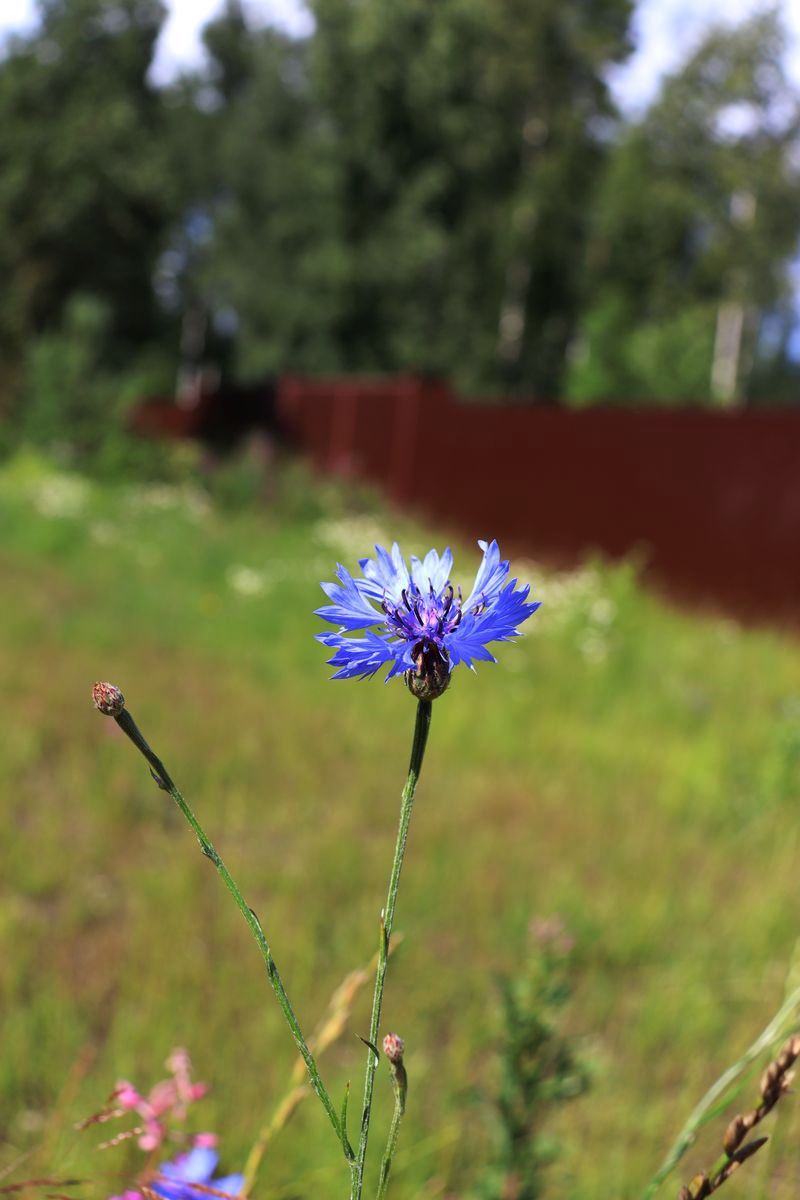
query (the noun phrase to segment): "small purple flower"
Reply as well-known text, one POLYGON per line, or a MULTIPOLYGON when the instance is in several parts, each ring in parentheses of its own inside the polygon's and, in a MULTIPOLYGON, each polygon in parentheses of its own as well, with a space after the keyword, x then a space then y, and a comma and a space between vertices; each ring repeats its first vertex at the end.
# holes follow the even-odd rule
POLYGON ((412 692, 421 699, 434 699, 448 687, 452 668, 462 663, 474 670, 473 661, 496 661, 486 644, 518 637, 518 626, 539 607, 539 602, 527 602, 530 586, 517 587, 517 579, 507 580, 510 562, 501 559, 497 542, 478 541, 484 555, 472 589, 465 600, 450 581, 453 558, 449 547, 441 556, 431 549, 422 561, 412 556, 410 570, 395 542, 390 553, 376 545, 376 559, 359 559, 363 578, 353 578, 341 564, 337 567, 338 582, 321 585, 331 603, 317 610, 315 614, 340 627, 338 632, 318 633, 317 639, 335 652, 328 662, 337 669, 332 678, 370 677, 383 666, 389 665, 386 681, 402 672, 412 692), (364 636, 349 636, 361 630, 364 636))
POLYGON ((244 1175, 235 1174, 217 1179, 213 1178, 218 1162, 218 1155, 214 1149, 202 1142, 195 1145, 191 1150, 160 1166, 156 1179, 149 1183, 149 1189, 166 1200, 203 1200, 209 1189, 215 1194, 221 1193, 232 1198, 239 1196, 244 1184, 244 1175))

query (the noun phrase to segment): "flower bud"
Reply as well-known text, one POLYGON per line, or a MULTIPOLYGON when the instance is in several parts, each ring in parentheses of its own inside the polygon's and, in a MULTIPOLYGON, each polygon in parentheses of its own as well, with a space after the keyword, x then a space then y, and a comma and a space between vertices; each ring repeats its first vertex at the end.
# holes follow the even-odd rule
POLYGON ((124 697, 120 689, 108 682, 96 682, 91 692, 96 709, 105 715, 116 717, 122 713, 125 705, 124 697))
POLYGON ((385 1036, 383 1043, 383 1050, 390 1062, 394 1065, 398 1065, 402 1064, 403 1057, 405 1046, 403 1040, 398 1034, 390 1033, 385 1036))
POLYGON ((203 1132, 194 1136, 193 1141, 193 1146, 197 1148, 207 1148, 214 1149, 218 1144, 218 1136, 211 1132, 203 1132))
POLYGON ((408 688, 418 700, 431 701, 442 695, 450 684, 451 673, 448 660, 435 645, 421 643, 414 649, 415 669, 405 672, 405 680, 408 688))
POLYGON ((127 1110, 134 1110, 141 1103, 142 1098, 131 1082, 125 1080, 118 1083, 114 1093, 114 1098, 121 1108, 127 1110))

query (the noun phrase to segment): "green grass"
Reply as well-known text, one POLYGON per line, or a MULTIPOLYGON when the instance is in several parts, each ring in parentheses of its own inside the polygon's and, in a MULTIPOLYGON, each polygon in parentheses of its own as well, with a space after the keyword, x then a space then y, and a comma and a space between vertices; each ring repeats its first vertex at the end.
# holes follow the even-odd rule
MULTIPOLYGON (((0 790, 4 814, 0 860, 0 1163, 45 1139, 36 1167, 96 1179, 98 1197, 121 1187, 134 1156, 123 1148, 97 1153, 98 1130, 75 1133, 71 1123, 99 1107, 118 1077, 154 1082, 171 1047, 188 1046, 199 1077, 214 1083, 200 1125, 220 1131, 226 1166, 237 1167, 288 1079, 293 1048, 246 928, 209 864, 114 724, 93 711, 88 693, 96 677, 119 683, 137 720, 194 807, 265 926, 290 996, 306 1028, 314 1026, 336 984, 374 951, 414 718, 414 704, 401 685, 329 683, 312 612, 337 559, 352 564, 376 536, 397 537, 412 551, 445 538, 291 470, 264 511, 217 512, 192 488, 102 488, 58 477, 34 460, 18 459, 0 472, 0 790)), ((676 611, 641 590, 631 569, 595 567, 557 579, 528 564, 515 564, 547 601, 518 645, 504 648, 498 665, 462 673, 436 706, 397 912, 405 940, 390 969, 384 1025, 406 1037, 410 1091, 391 1194, 411 1200, 468 1195, 491 1151, 485 1098, 494 1084, 495 973, 515 971, 525 955, 530 916, 560 912, 578 939, 578 984, 569 1029, 593 1064, 593 1088, 553 1122, 563 1152, 548 1176, 547 1195, 580 1200, 638 1197, 693 1103, 778 1009, 800 924, 798 766, 800 755, 800 646, 788 637, 676 611)), ((348 1179, 322 1109, 310 1100, 271 1150, 256 1197, 344 1196, 348 1179)), ((800 1167, 800 1106, 791 1098, 779 1107, 773 1142, 727 1186, 729 1194, 789 1199, 800 1167)), ((334 1097, 352 1080, 358 1109, 369 998, 363 993, 348 1034, 322 1060, 334 1097)), ((393 1102, 387 1072, 382 1071, 371 1153, 374 1174, 393 1102)), ((684 1178, 716 1156, 721 1122, 688 1158, 684 1178)), ((477 548, 458 546, 458 576, 468 582, 477 563, 477 548)))

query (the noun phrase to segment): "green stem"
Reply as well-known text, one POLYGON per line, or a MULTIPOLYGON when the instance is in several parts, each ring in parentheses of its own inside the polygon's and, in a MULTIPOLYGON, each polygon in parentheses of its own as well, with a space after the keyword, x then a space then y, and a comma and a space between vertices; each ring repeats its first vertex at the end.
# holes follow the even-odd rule
POLYGON ((248 905, 222 859, 206 835, 190 806, 174 783, 160 759, 155 755, 126 708, 114 718, 118 725, 142 754, 149 764, 154 778, 160 788, 168 792, 180 809, 196 836, 203 854, 213 863, 248 925, 255 938, 265 964, 268 977, 291 1031, 294 1040, 307 1068, 311 1083, 325 1110, 348 1159, 354 1160, 353 1151, 343 1135, 338 1115, 320 1076, 315 1060, 303 1034, 282 982, 270 948, 257 915, 248 905))
POLYGON ((378 1059, 375 1047, 378 1039, 390 940, 393 926, 396 901, 416 788, 423 761, 430 726, 432 701, 419 699, 408 776, 402 794, 399 826, 385 907, 382 915, 380 944, 370 1027, 368 1056, 366 1069, 364 1097, 358 1150, 352 1169, 351 1200, 361 1200, 370 1123, 375 1073, 378 1059))
POLYGON ((393 1115, 386 1146, 381 1164, 376 1200, 384 1200, 388 1184, 388 1180, 397 1143, 400 1126, 405 1110, 407 1087, 406 1073, 403 1064, 392 1065, 392 1074, 395 1103, 393 1115))

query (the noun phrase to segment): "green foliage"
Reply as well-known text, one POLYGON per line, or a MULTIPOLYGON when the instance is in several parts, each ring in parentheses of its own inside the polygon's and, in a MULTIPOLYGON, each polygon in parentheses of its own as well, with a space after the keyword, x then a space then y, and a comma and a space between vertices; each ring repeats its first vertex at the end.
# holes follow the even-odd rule
POLYGON ((9 448, 17 439, 22 392, 30 401, 32 357, 37 391, 52 344, 72 322, 75 297, 102 305, 104 330, 87 396, 94 412, 105 380, 127 378, 152 359, 195 368, 209 363, 227 373, 431 371, 449 376, 462 391, 570 402, 790 402, 797 398, 798 372, 789 351, 796 318, 788 272, 799 236, 796 153, 800 105, 784 74, 787 36, 774 12, 711 35, 669 80, 643 115, 626 123, 614 109, 607 84, 609 69, 628 55, 632 0, 493 0, 366 0, 313 0, 313 31, 305 38, 251 26, 237 0, 204 30, 209 61, 165 89, 153 86, 149 73, 165 10, 159 0, 40 0, 40 27, 12 41, 0 64, 0 270, 6 283, 0 302, 0 440, 9 448))
MULTIPOLYGON (((415 706, 402 685, 330 683, 312 614, 335 561, 351 566, 376 542, 397 537, 409 552, 442 545, 443 536, 314 480, 295 465, 271 505, 222 514, 191 484, 99 484, 27 454, 0 468, 0 673, 2 838, 0 842, 0 1045, 1 1170, 40 1142, 43 1121, 53 1120, 42 1152, 4 1180, 43 1175, 94 1180, 101 1195, 119 1194, 126 1182, 125 1146, 98 1153, 102 1131, 75 1132, 72 1124, 101 1106, 117 1078, 155 1077, 173 1045, 188 1045, 200 1077, 214 1084, 202 1119, 223 1136, 227 1167, 236 1170, 287 1084, 296 1055, 246 929, 183 825, 176 824, 139 758, 90 706, 91 682, 112 678, 197 812, 274 942, 282 978, 305 1026, 313 1027, 346 974, 373 954, 415 706)), ((545 1173, 546 1194, 577 1200, 638 1197, 695 1102, 780 1007, 797 930, 799 646, 794 637, 676 611, 639 589, 633 569, 596 566, 556 576, 521 560, 514 568, 544 602, 519 642, 438 699, 404 873, 397 928, 406 936, 395 958, 384 1026, 406 1037, 409 1099, 391 1180, 396 1196, 470 1195, 499 1151, 487 1110, 499 1093, 493 1026, 498 974, 516 979, 531 912, 560 912, 579 944, 573 999, 548 1019, 559 1037, 588 1046, 593 1088, 568 1104, 551 1104, 543 1129, 561 1148, 545 1173)), ((267 1200, 342 1193, 341 1153, 315 1106, 305 1105, 266 1157, 257 1195, 267 1200)), ((755 1200, 794 1200, 800 1162, 800 1105, 790 1096, 745 1190, 755 1200)), ((326 1084, 339 1097, 362 1060, 362 1045, 347 1034, 324 1060, 326 1084)), ((388 1085, 375 1096, 373 1185, 393 1099, 388 1085)), ((686 1177, 713 1158, 717 1130, 685 1159, 686 1177)), ((353 1014, 351 1033, 368 1031, 370 997, 365 989, 353 1014)), ((463 582, 479 560, 475 545, 454 547, 463 582)))
POLYGON ((683 306, 673 314, 648 321, 636 316, 618 296, 609 295, 604 306, 597 304, 586 319, 584 334, 586 341, 572 363, 570 375, 570 400, 576 407, 602 401, 639 401, 669 405, 677 402, 701 405, 708 404, 709 374, 713 352, 716 308, 708 303, 683 306))
POLYGON ((797 165, 792 152, 800 126, 800 105, 783 67, 787 39, 776 12, 756 16, 733 30, 713 31, 686 64, 670 78, 649 110, 625 131, 613 153, 592 218, 587 303, 567 382, 568 396, 577 403, 623 400, 709 402, 717 316, 724 304, 741 310, 742 341, 731 350, 736 359, 729 400, 779 396, 780 378, 795 375, 786 355, 790 263, 798 241, 797 165), (771 322, 785 331, 771 347, 762 335, 771 322))
POLYGON ((572 997, 573 941, 557 917, 531 922, 532 947, 523 969, 517 975, 499 979, 502 1019, 502 1032, 498 1056, 500 1083, 495 1101, 497 1145, 493 1161, 475 1195, 486 1200, 535 1200, 543 1194, 545 1170, 558 1153, 558 1145, 545 1129, 548 1116, 555 1107, 584 1093, 588 1085, 588 1072, 561 1029, 563 1010, 572 997))
MULTIPOLYGON (((341 357, 336 344, 348 264, 338 233, 339 210, 332 173, 333 159, 317 131, 317 116, 306 86, 308 46, 268 30, 261 34, 247 33, 248 66, 230 83, 224 61, 214 58, 211 75, 219 88, 220 106, 200 121, 214 153, 205 163, 206 204, 213 218, 214 238, 200 262, 187 264, 185 288, 197 294, 211 315, 227 308, 238 314, 237 365, 240 372, 251 377, 287 369, 332 370, 354 365, 341 357)), ((235 14, 213 25, 206 35, 210 51, 216 56, 223 41, 227 47, 239 27, 235 14)))
POLYGON ((62 327, 29 342, 22 368, 22 392, 17 421, 17 435, 21 441, 49 452, 64 463, 111 476, 124 472, 143 470, 157 473, 167 463, 164 448, 132 438, 125 432, 125 414, 131 403, 143 395, 157 391, 166 386, 165 363, 153 352, 125 374, 111 371, 103 360, 111 316, 109 306, 97 297, 78 295, 67 304, 62 327))
POLYGON ((215 464, 208 477, 208 488, 215 503, 226 512, 246 511, 257 505, 268 502, 268 481, 265 477, 265 466, 256 446, 251 445, 215 464))
POLYGON ((775 14, 757 17, 732 31, 714 31, 640 119, 624 125, 612 108, 604 80, 608 66, 627 54, 628 0, 597 6, 449 0, 439 4, 316 0, 314 34, 301 42, 268 31, 250 35, 235 3, 209 31, 211 70, 196 83, 198 99, 212 86, 217 101, 203 121, 213 146, 205 195, 215 231, 202 262, 188 273, 210 311, 237 312, 236 362, 247 373, 289 369, 368 372, 419 369, 445 373, 466 391, 518 392, 550 400, 565 392, 574 404, 614 401, 709 403, 720 306, 740 306, 743 326, 730 398, 790 395, 794 378, 786 347, 792 325, 787 270, 798 236, 793 150, 799 108, 782 70, 786 36, 775 14), (777 321, 784 338, 768 340, 777 321))
POLYGON ((216 231, 212 251, 196 278, 211 309, 225 302, 239 313, 238 362, 246 373, 277 369, 387 371, 411 368, 446 372, 466 387, 513 386, 557 395, 564 356, 578 309, 587 205, 605 150, 594 124, 612 115, 603 70, 625 53, 630 0, 610 0, 601 10, 568 0, 530 6, 511 0, 489 5, 470 0, 353 3, 349 0, 316 0, 314 37, 299 43, 270 31, 245 35, 236 5, 208 30, 207 43, 213 57, 208 79, 218 97, 205 125, 219 156, 207 186, 216 231), (522 326, 510 342, 502 330, 522 312, 522 326))
POLYGON ((41 0, 39 30, 15 41, 0 68, 0 271, 16 283, 4 291, 0 307, 0 362, 9 372, 26 339, 61 322, 69 296, 78 291, 99 297, 109 308, 109 335, 125 346, 155 335, 155 304, 150 279, 170 209, 170 178, 163 136, 163 105, 146 77, 164 11, 159 0, 41 0))
POLYGON ((77 296, 67 306, 62 328, 30 342, 27 347, 24 368, 24 387, 20 417, 22 436, 31 443, 79 461, 96 455, 113 420, 110 410, 115 402, 113 383, 101 369, 102 346, 108 333, 109 309, 103 302, 92 296, 77 296))

